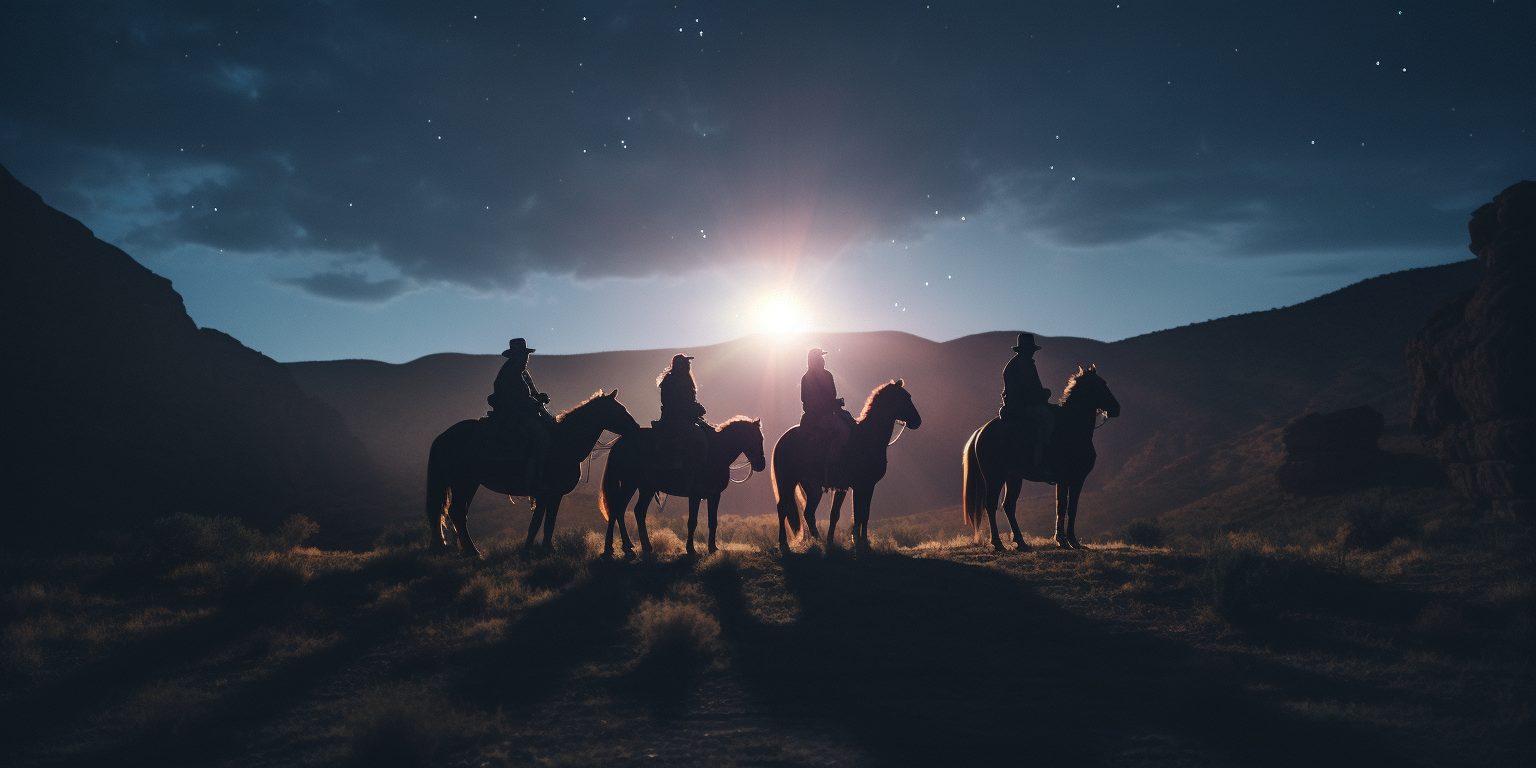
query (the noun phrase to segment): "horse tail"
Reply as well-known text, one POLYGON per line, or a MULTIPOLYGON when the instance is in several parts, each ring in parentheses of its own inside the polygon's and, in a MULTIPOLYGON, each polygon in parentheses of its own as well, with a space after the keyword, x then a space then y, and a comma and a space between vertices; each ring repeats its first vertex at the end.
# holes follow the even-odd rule
POLYGON ((441 519, 451 501, 451 489, 442 465, 446 458, 440 445, 441 437, 433 443, 429 453, 429 459, 427 467, 427 488, 425 502, 425 514, 427 521, 429 542, 442 542, 441 519))
POLYGON ((801 517, 798 497, 798 483, 794 475, 792 458, 793 448, 799 441, 790 438, 797 428, 791 428, 775 444, 770 465, 770 478, 779 515, 788 521, 791 531, 798 534, 801 522, 801 517))
POLYGON ((982 474, 977 446, 982 429, 978 429, 967 441, 963 450, 963 514, 965 523, 975 528, 981 525, 985 508, 986 481, 982 474))

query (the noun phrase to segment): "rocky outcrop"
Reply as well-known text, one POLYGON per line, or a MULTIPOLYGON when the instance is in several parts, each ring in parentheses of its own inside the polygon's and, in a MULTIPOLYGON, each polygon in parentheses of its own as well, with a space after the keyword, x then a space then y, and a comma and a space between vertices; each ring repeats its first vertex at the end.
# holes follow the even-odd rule
POLYGON ((1443 305, 1409 342, 1406 355, 1416 385, 1410 417, 1412 430, 1432 445, 1452 482, 1469 497, 1527 514, 1536 511, 1536 352, 1536 182, 1523 181, 1508 188, 1472 214, 1470 249, 1486 269, 1480 285, 1443 305))
POLYGON ((1276 470, 1276 479, 1285 491, 1304 495, 1319 495, 1337 492, 1376 480, 1386 465, 1387 455, 1377 446, 1385 425, 1383 414, 1368 406, 1360 406, 1327 414, 1311 413, 1292 420, 1284 430, 1282 439, 1286 452, 1286 462, 1276 470))
POLYGON ((296 511, 327 522, 337 510, 362 503, 374 476, 366 453, 334 409, 302 393, 285 367, 219 331, 196 327, 171 284, 55 209, 0 167, 0 299, 4 315, 3 348, 4 412, 7 542, 32 534, 65 543, 97 529, 135 530, 150 519, 175 512, 236 515, 255 526, 269 528, 296 511))

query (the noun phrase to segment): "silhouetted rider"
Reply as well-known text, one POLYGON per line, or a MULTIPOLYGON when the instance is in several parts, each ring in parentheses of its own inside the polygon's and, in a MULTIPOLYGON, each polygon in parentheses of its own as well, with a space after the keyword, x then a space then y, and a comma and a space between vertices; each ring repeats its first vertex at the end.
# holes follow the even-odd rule
POLYGON ((661 419, 652 425, 662 431, 663 456, 670 459, 666 465, 668 469, 684 471, 687 484, 692 484, 705 459, 708 446, 707 426, 700 421, 706 410, 696 401, 697 385, 691 374, 691 356, 679 354, 673 357, 671 364, 657 379, 661 401, 661 419))
POLYGON ((1038 427, 1033 454, 1033 462, 1037 467, 1041 465, 1044 449, 1050 439, 1054 424, 1054 414, 1047 404, 1053 391, 1043 386, 1033 356, 1034 352, 1040 349, 1031 333, 1020 333, 1013 349, 1016 353, 1006 365, 1003 371, 1003 404, 999 412, 1000 419, 1012 423, 1036 423, 1038 427))
POLYGON ((855 420, 843 406, 845 401, 837 396, 833 375, 826 369, 824 357, 827 353, 819 348, 813 348, 807 352, 807 370, 801 380, 801 399, 804 412, 801 421, 801 427, 813 432, 827 445, 827 457, 829 461, 835 459, 846 444, 855 420))
POLYGON ((486 399, 492 409, 487 415, 490 420, 493 437, 518 440, 527 452, 526 477, 530 493, 540 477, 543 459, 548 450, 550 441, 549 428, 555 420, 544 407, 549 401, 548 395, 539 392, 526 368, 530 353, 537 351, 526 346, 525 338, 515 338, 510 340, 508 349, 501 354, 508 359, 502 366, 493 384, 493 393, 486 399))

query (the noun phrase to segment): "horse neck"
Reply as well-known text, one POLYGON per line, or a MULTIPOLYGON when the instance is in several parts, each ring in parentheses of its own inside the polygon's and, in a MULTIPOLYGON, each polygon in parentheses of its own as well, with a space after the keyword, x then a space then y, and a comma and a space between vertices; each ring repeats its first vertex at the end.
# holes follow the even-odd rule
POLYGON ((1098 409, 1089 403, 1086 397, 1069 397, 1067 402, 1061 405, 1058 417, 1058 423, 1062 429, 1058 433, 1068 436, 1083 432, 1090 441, 1092 435, 1094 423, 1098 409), (1086 432, 1082 431, 1086 426, 1086 432))
POLYGON ((859 421, 850 442, 868 443, 872 445, 877 442, 882 453, 889 442, 890 433, 897 418, 893 409, 880 403, 875 403, 864 418, 859 421))
POLYGON ((728 428, 714 434, 710 442, 708 459, 706 463, 710 465, 729 465, 740 455, 745 452, 745 441, 737 438, 734 430, 728 428))
POLYGON ((590 452, 604 430, 603 426, 598 424, 594 414, 584 413, 579 410, 570 413, 555 425, 551 453, 556 455, 581 457, 590 452))

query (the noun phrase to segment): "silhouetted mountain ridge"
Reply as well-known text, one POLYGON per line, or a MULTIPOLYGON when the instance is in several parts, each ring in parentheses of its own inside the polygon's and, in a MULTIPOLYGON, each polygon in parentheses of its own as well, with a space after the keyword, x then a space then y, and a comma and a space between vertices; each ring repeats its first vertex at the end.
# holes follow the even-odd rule
MULTIPOLYGON (((1156 514, 1273 471, 1283 459, 1279 432, 1290 419, 1310 411, 1329 411, 1367 403, 1387 416, 1388 448, 1403 450, 1410 387, 1402 351, 1408 337, 1442 301, 1478 281, 1477 265, 1471 261, 1382 275, 1291 307, 1228 317, 1108 343, 1081 338, 1036 336, 1044 348, 1036 356, 1043 381, 1058 393, 1076 366, 1096 363, 1125 410, 1095 435, 1100 460, 1085 494, 1081 522, 1085 531, 1104 530, 1133 517, 1156 514)), ((809 334, 786 337, 755 336, 706 347, 534 356, 529 368, 556 408, 569 407, 598 388, 620 388, 620 398, 642 422, 658 415, 655 375, 677 351, 693 354, 700 401, 715 420, 739 413, 762 418, 769 444, 799 419, 798 383, 808 346, 828 348, 828 368, 836 375, 839 391, 854 412, 873 387, 891 378, 903 377, 924 417, 923 429, 907 432, 890 451, 891 471, 876 491, 875 516, 913 514, 959 503, 960 448, 968 434, 996 414, 1002 371, 1017 332, 999 330, 940 343, 899 332, 809 334)), ((483 414, 490 383, 503 359, 495 355, 442 354, 397 365, 359 360, 289 363, 304 390, 337 407, 410 501, 400 514, 413 516, 430 439, 455 421, 483 414)), ((773 508, 766 478, 755 478, 727 492, 722 509, 735 514, 769 513, 773 508)), ((1049 506, 1049 486, 1026 485, 1031 510, 1049 506)))
POLYGON ((219 331, 195 326, 170 281, 141 266, 123 251, 94 237, 85 225, 50 207, 0 166, 0 245, 3 249, 5 422, 9 483, 21 499, 6 506, 8 519, 23 536, 61 526, 60 542, 96 528, 137 529, 149 519, 179 511, 236 515, 257 526, 269 527, 295 511, 331 520, 322 533, 345 538, 338 525, 346 509, 365 505, 374 473, 361 442, 349 433, 338 412, 300 391, 287 368, 219 331))

